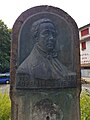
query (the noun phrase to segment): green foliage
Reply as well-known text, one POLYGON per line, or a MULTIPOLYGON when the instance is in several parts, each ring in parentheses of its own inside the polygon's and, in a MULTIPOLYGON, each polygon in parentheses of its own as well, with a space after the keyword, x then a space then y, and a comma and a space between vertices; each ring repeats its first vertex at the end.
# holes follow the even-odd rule
POLYGON ((7 27, 2 20, 0 20, 0 72, 4 72, 8 70, 6 69, 9 69, 10 59, 10 45, 11 36, 11 32, 10 28, 9 31, 7 27))
POLYGON ((90 91, 86 90, 87 91, 83 91, 81 94, 80 102, 81 112, 81 120, 90 120, 90 91))
POLYGON ((2 94, 1 92, 0 94, 0 120, 11 120, 11 116, 10 118, 11 114, 11 105, 9 97, 10 96, 6 93, 2 94))

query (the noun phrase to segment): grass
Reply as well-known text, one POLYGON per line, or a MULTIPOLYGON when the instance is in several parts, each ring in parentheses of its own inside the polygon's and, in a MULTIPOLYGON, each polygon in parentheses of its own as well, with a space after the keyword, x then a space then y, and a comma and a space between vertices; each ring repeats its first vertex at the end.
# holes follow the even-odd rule
POLYGON ((90 120, 90 91, 86 89, 87 90, 82 91, 80 98, 80 102, 81 114, 81 120, 90 120))
POLYGON ((1 92, 0 94, 0 120, 12 120, 10 119, 11 113, 11 104, 9 96, 7 93, 2 94, 1 92))

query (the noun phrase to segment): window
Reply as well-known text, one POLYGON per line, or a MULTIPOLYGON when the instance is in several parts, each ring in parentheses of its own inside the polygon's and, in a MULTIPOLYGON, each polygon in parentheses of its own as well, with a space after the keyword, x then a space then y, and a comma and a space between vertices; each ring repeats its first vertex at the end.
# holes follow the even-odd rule
POLYGON ((81 44, 82 50, 86 49, 86 42, 82 42, 81 44))
POLYGON ((81 37, 82 37, 89 34, 89 28, 87 28, 81 31, 81 37))

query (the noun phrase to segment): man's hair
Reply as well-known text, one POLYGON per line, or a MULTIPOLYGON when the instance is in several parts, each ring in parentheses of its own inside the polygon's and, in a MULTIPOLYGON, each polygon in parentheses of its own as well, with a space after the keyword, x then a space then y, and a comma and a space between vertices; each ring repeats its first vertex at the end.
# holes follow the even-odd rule
MULTIPOLYGON (((36 40, 37 41, 38 41, 38 37, 40 32, 40 25, 44 23, 50 23, 55 27, 54 23, 49 19, 45 18, 41 19, 40 19, 33 23, 32 26, 31 30, 32 36, 32 38, 36 40)), ((56 28, 55 31, 56 33, 56 28)))

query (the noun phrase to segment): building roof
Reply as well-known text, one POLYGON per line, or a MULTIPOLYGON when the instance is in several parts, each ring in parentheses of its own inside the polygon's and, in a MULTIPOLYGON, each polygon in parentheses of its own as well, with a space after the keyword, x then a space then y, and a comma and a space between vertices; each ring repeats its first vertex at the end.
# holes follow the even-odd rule
POLYGON ((90 22, 89 24, 85 25, 84 26, 79 28, 79 30, 80 30, 89 26, 90 26, 90 22))

